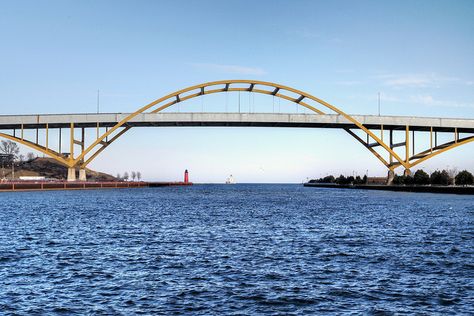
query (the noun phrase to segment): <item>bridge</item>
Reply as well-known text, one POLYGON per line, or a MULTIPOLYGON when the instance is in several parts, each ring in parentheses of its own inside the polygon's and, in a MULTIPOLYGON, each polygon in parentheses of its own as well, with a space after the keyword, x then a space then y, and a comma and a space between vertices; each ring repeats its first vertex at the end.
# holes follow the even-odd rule
POLYGON ((398 167, 404 168, 405 174, 409 174, 411 168, 431 158, 444 152, 474 141, 474 119, 392 116, 350 115, 332 105, 305 92, 286 86, 269 82, 250 80, 227 80, 204 83, 174 92, 158 99, 132 113, 16 115, 0 115, 0 137, 18 142, 53 158, 69 167, 68 181, 76 181, 76 169, 79 169, 79 180, 86 181, 86 166, 111 144, 131 128, 159 126, 215 126, 260 127, 329 128, 335 128, 344 130, 364 146, 388 168, 390 178, 398 167), (286 100, 306 109, 311 113, 244 113, 240 111, 240 103, 238 112, 165 112, 165 110, 189 99, 196 98, 209 94, 230 92, 263 94, 286 100), (416 153, 415 140, 419 135, 424 136, 428 145, 426 149, 416 153), (62 146, 62 138, 65 130, 69 145, 66 153, 62 146), (54 142, 50 141, 50 130, 58 130, 58 140, 54 142), (450 140, 442 142, 438 141, 440 133, 449 135, 450 140), (26 130, 34 130, 34 137, 26 137, 26 130), (95 135, 90 142, 85 138, 95 135), (396 142, 396 136, 403 140, 396 142), (75 156, 76 148, 80 154, 75 156))

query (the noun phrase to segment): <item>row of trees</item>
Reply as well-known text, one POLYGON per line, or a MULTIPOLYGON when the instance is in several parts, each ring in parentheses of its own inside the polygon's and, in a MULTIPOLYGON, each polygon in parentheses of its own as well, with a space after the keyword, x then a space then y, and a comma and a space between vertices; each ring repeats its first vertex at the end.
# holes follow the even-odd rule
POLYGON ((0 143, 0 178, 5 180, 6 175, 5 173, 6 169, 11 169, 10 176, 13 180, 15 176, 15 167, 16 167, 22 164, 26 161, 31 161, 37 157, 31 152, 26 155, 26 157, 20 153, 20 148, 16 143, 9 140, 2 140, 0 143))
POLYGON ((402 176, 395 175, 393 180, 393 184, 398 185, 474 185, 474 177, 469 171, 465 170, 460 172, 455 175, 451 175, 447 170, 435 171, 430 175, 421 169, 416 171, 414 175, 402 176))
MULTIPOLYGON (((465 170, 458 173, 446 170, 439 171, 438 169, 430 175, 421 169, 415 172, 413 176, 409 175, 408 176, 402 175, 403 176, 395 175, 393 180, 393 184, 398 185, 474 185, 474 176, 469 171, 465 170)), ((345 177, 343 174, 336 178, 334 176, 330 175, 325 177, 308 181, 311 183, 333 183, 342 185, 357 184, 368 184, 368 179, 366 175, 362 178, 360 176, 352 177, 354 176, 345 177)))
POLYGON ((343 175, 338 176, 340 177, 335 178, 334 176, 330 175, 325 177, 314 180, 310 180, 309 182, 312 183, 334 183, 342 185, 355 184, 366 184, 367 182, 367 177, 365 174, 362 178, 359 176, 354 177, 352 176, 346 177, 343 175))
POLYGON ((38 157, 32 152, 28 152, 26 155, 20 154, 20 149, 18 145, 14 142, 9 140, 2 140, 0 143, 1 164, 5 167, 9 167, 13 165, 11 164, 17 163, 30 162, 38 157))
POLYGON ((20 151, 19 146, 15 143, 11 141, 7 140, 8 141, 2 140, 0 143, 0 162, 2 169, 6 167, 9 168, 9 167, 13 167, 16 160, 20 151))
POLYGON ((127 172, 124 173, 122 177, 120 173, 117 174, 116 178, 120 181, 127 181, 130 179, 134 182, 136 178, 138 182, 139 181, 142 179, 142 175, 141 172, 137 171, 131 171, 130 174, 127 172))

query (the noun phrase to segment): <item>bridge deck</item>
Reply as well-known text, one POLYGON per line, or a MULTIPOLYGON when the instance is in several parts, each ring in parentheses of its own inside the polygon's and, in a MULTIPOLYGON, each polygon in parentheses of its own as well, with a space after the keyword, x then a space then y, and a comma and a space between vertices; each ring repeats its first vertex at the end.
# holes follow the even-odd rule
MULTIPOLYGON (((284 127, 307 128, 353 128, 356 126, 340 115, 329 114, 323 115, 313 114, 251 113, 147 113, 140 114, 124 126, 225 126, 284 127)), ((128 113, 111 113, 109 114, 52 114, 30 115, 0 115, 0 130, 21 129, 22 125, 24 129, 44 128, 48 123, 49 128, 68 128, 72 122, 77 127, 96 127, 98 122, 101 127, 111 127, 128 115, 128 113)), ((432 127, 434 131, 450 132, 457 128, 458 132, 469 133, 474 133, 474 119, 446 118, 394 116, 351 115, 355 119, 371 129, 380 129, 382 125, 385 130, 394 129, 405 129, 406 125, 410 125, 410 130, 427 131, 432 127)))

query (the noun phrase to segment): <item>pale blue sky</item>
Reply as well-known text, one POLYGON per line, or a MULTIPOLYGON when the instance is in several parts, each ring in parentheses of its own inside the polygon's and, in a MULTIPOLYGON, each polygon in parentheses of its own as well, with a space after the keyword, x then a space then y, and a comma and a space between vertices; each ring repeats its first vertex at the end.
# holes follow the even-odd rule
MULTIPOLYGON (((96 90, 101 89, 101 112, 125 112, 132 111, 165 94, 195 84, 212 80, 246 78, 278 82, 306 91, 335 105, 348 113, 377 114, 377 91, 382 94, 382 114, 457 117, 474 117, 474 1, 263 1, 21 1, 0 1, 0 114, 92 112, 96 111, 96 90)), ((113 173, 140 169, 147 179, 172 180, 180 178, 183 169, 190 168, 192 180, 199 182, 221 182, 231 173, 241 182, 299 182, 306 178, 339 172, 384 175, 386 170, 369 152, 342 131, 318 129, 202 128, 145 128, 133 130, 109 148, 90 167, 113 173)), ((451 166, 474 170, 474 145, 470 144, 419 166, 429 170, 451 166)), ((257 102, 262 108, 272 106, 272 98, 259 98, 257 102)))

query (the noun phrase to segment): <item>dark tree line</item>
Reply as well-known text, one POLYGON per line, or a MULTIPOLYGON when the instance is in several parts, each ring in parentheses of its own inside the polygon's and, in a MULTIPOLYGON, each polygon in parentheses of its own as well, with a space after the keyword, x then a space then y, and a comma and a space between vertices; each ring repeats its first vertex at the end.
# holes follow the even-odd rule
POLYGON ((452 185, 470 185, 474 184, 474 178, 472 174, 466 170, 461 171, 454 177, 450 176, 449 172, 446 170, 439 171, 439 170, 434 171, 430 176, 424 171, 420 169, 416 171, 414 175, 402 176, 395 175, 393 180, 393 184, 398 185, 445 185, 443 186, 452 185))
POLYGON ((330 175, 325 177, 317 179, 311 180, 310 179, 309 183, 333 183, 342 185, 357 184, 366 184, 367 182, 367 177, 365 174, 362 178, 359 176, 354 177, 352 176, 347 177, 343 175, 341 175, 336 178, 334 176, 330 175))
POLYGON ((456 175, 455 179, 455 183, 458 185, 473 185, 474 183, 474 178, 473 174, 472 174, 466 170, 463 170, 456 175))
MULTIPOLYGON (((445 185, 443 186, 452 185, 474 185, 474 176, 468 170, 463 170, 456 175, 452 175, 446 170, 435 170, 431 175, 420 169, 415 172, 413 176, 411 175, 406 176, 404 175, 395 175, 393 182, 394 185, 445 185)), ((366 174, 362 179, 359 175, 355 177, 351 176, 347 177, 342 175, 336 178, 332 175, 329 175, 321 178, 310 180, 309 183, 333 183, 342 185, 359 184, 367 184, 368 180, 366 174)))
POLYGON ((119 181, 127 181, 130 179, 134 182, 136 178, 139 182, 140 180, 141 182, 142 176, 141 172, 137 171, 133 171, 129 174, 130 173, 126 172, 121 176, 119 172, 115 178, 119 181))

